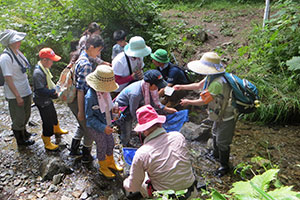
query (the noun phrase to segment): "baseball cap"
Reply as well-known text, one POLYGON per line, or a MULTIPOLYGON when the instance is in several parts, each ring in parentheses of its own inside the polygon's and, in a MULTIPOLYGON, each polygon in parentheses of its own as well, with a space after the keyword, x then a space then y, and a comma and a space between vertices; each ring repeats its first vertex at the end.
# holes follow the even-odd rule
POLYGON ((56 55, 52 49, 50 48, 44 48, 40 50, 39 55, 40 58, 47 58, 52 60, 53 61, 58 61, 62 58, 60 56, 56 55))
POLYGON ((158 88, 159 89, 163 88, 167 86, 167 83, 163 78, 162 74, 157 70, 149 70, 144 73, 144 81, 149 83, 151 84, 155 84, 158 88))

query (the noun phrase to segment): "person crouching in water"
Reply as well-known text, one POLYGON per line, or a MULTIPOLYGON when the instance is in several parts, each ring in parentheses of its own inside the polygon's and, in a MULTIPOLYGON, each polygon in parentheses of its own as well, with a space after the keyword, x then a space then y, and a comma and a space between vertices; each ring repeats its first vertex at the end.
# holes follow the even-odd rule
POLYGON ((52 80, 52 75, 50 71, 54 61, 57 62, 62 58, 55 54, 51 48, 42 48, 39 53, 40 60, 36 66, 33 75, 34 96, 33 100, 39 110, 43 125, 42 126, 43 128, 42 139, 47 150, 58 150, 58 145, 52 143, 50 137, 54 134, 67 134, 69 131, 62 130, 59 125, 55 108, 52 99, 56 99, 58 97, 55 89, 55 85, 52 80))
POLYGON ((111 112, 113 105, 110 93, 115 90, 119 87, 115 80, 113 70, 110 66, 106 65, 98 65, 96 70, 87 76, 87 83, 90 87, 85 97, 85 106, 86 124, 88 131, 88 133, 96 143, 97 153, 97 158, 100 166, 99 170, 105 177, 114 179, 115 175, 110 169, 118 171, 123 171, 123 168, 119 167, 116 165, 113 157, 114 139, 112 134, 113 130, 111 126, 112 117, 111 116, 111 112))

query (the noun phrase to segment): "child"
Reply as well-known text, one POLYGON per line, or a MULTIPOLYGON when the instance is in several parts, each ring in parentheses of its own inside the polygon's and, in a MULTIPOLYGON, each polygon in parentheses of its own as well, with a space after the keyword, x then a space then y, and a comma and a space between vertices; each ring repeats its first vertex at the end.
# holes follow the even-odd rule
POLYGON ((118 30, 113 33, 113 39, 118 43, 114 45, 112 51, 112 60, 120 53, 124 51, 125 44, 126 46, 127 44, 126 39, 126 35, 125 31, 121 30, 118 30))
POLYGON ((123 168, 116 166, 113 156, 114 139, 112 135, 113 130, 110 125, 112 120, 111 112, 113 105, 110 93, 118 88, 118 85, 115 81, 113 70, 110 66, 106 65, 98 65, 96 70, 87 76, 86 81, 90 87, 85 97, 85 105, 86 125, 88 129, 88 133, 96 143, 97 151, 97 156, 100 167, 99 170, 106 178, 114 178, 115 174, 109 169, 112 169, 118 171, 123 171, 123 168))
POLYGON ((62 58, 55 54, 51 48, 42 48, 39 53, 40 60, 36 66, 33 75, 34 97, 33 99, 35 103, 39 110, 43 125, 42 126, 43 128, 42 139, 47 150, 58 150, 58 145, 51 143, 50 137, 54 134, 67 134, 68 132, 61 129, 58 122, 57 118, 57 114, 52 100, 53 99, 57 98, 57 94, 55 88, 55 84, 51 81, 52 75, 49 69, 53 66, 53 61, 58 61, 62 58))

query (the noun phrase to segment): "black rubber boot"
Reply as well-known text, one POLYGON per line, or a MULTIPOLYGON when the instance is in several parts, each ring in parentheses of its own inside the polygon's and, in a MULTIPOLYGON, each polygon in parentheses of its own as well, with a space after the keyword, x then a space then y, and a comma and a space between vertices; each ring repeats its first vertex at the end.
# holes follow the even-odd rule
POLYGON ((13 130, 14 135, 16 139, 18 145, 21 146, 29 146, 34 144, 35 142, 35 141, 27 139, 25 139, 24 131, 21 131, 13 130))
POLYGON ((219 154, 219 155, 221 166, 217 169, 216 174, 216 176, 220 178, 221 177, 228 173, 229 171, 230 173, 229 159, 230 153, 230 149, 226 151, 221 151, 220 149, 219 154))
POLYGON ((30 137, 38 135, 35 133, 30 133, 26 131, 28 130, 24 129, 24 134, 25 140, 29 140, 30 138, 30 137))
POLYGON ((219 150, 216 143, 216 136, 213 136, 213 150, 209 152, 206 156, 207 159, 219 162, 219 150))
POLYGON ((82 151, 82 159, 81 159, 84 164, 92 162, 94 159, 92 155, 91 154, 91 147, 87 147, 83 146, 82 151))
POLYGON ((74 156, 79 156, 83 154, 81 153, 79 148, 80 144, 80 140, 75 139, 73 138, 72 140, 71 147, 69 155, 74 156))

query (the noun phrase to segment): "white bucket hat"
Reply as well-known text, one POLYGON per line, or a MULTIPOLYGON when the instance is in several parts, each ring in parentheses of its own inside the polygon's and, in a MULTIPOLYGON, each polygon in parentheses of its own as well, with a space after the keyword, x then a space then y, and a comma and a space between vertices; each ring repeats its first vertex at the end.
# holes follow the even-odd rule
POLYGON ((98 65, 95 71, 89 74, 86 78, 86 80, 89 86, 93 88, 95 91, 102 92, 110 92, 115 91, 119 87, 117 83, 115 82, 115 78, 112 67, 111 67, 107 65, 98 65))
POLYGON ((134 57, 144 57, 150 54, 151 52, 151 48, 147 46, 146 46, 145 42, 143 38, 139 36, 135 36, 130 39, 128 44, 124 47, 124 51, 126 55, 134 57))
POLYGON ((19 41, 23 40, 26 35, 26 33, 20 32, 15 31, 15 30, 8 29, 4 31, 1 31, 0 34, 0 43, 5 46, 9 46, 7 45, 12 44, 19 41))
POLYGON ((192 61, 187 64, 187 67, 191 70, 199 74, 206 75, 220 74, 225 72, 224 66, 221 63, 221 58, 214 52, 207 52, 200 58, 202 59, 198 60, 192 61))

